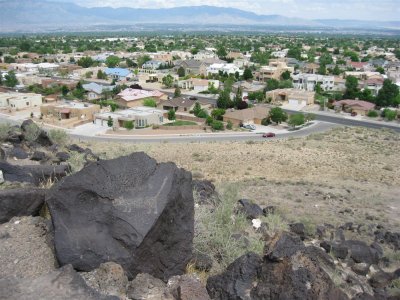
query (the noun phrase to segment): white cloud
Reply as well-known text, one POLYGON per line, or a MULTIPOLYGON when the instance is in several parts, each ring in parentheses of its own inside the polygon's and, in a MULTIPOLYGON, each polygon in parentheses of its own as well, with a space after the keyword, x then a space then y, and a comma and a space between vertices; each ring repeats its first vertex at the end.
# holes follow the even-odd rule
POLYGON ((179 6, 191 6, 206 5, 226 7, 232 7, 254 12, 258 14, 278 14, 286 16, 313 19, 324 19, 328 18, 349 19, 399 20, 400 10, 399 0, 336 0, 334 1, 322 0, 222 0, 125 0, 58 0, 60 1, 68 1, 77 3, 83 6, 95 7, 98 6, 123 7, 148 8, 167 8, 179 6))

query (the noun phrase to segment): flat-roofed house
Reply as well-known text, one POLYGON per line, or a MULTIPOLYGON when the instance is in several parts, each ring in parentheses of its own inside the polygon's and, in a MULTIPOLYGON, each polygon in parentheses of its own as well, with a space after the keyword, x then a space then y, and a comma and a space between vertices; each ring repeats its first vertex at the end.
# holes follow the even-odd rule
POLYGON ((268 116, 269 112, 269 108, 265 106, 256 106, 254 107, 241 110, 227 110, 223 117, 223 121, 226 122, 230 121, 233 125, 238 126, 242 124, 261 124, 262 120, 268 116))
POLYGON ((159 91, 155 90, 151 91, 146 90, 138 89, 127 88, 121 92, 116 96, 118 96, 115 101, 122 107, 127 108, 134 107, 143 106, 143 101, 147 99, 153 99, 158 103, 166 99, 167 96, 163 93, 159 91))
POLYGON ((0 108, 17 109, 21 109, 40 106, 42 103, 42 95, 33 93, 20 93, 10 92, 6 92, 4 93, 0 93, 0 108))
POLYGON ((283 104, 289 104, 295 106, 299 106, 303 107, 305 106, 314 104, 315 98, 315 92, 311 91, 293 89, 292 87, 288 89, 278 89, 266 92, 266 99, 270 99, 272 103, 283 104))
POLYGON ((375 104, 370 102, 359 100, 353 100, 349 99, 347 100, 343 100, 337 101, 333 103, 336 110, 339 111, 343 111, 351 113, 354 112, 358 114, 363 116, 367 115, 368 112, 375 109, 375 104))

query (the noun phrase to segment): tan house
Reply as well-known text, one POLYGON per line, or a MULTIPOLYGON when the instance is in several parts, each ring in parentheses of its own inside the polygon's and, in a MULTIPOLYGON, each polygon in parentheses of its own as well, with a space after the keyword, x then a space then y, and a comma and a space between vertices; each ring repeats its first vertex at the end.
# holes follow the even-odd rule
POLYGON ((333 103, 336 111, 344 111, 350 113, 356 113, 359 115, 363 116, 367 115, 368 112, 375 109, 375 105, 376 104, 365 101, 359 100, 341 100, 333 103))
POLYGON ((42 103, 42 95, 33 93, 22 93, 10 92, 6 92, 4 93, 0 93, 0 108, 5 108, 15 110, 27 108, 37 107, 41 105, 42 103))
POLYGON ((294 67, 289 67, 285 62, 281 61, 270 61, 269 65, 267 66, 262 66, 256 76, 259 81, 267 82, 270 79, 274 79, 279 80, 281 76, 285 71, 289 71, 291 73, 295 72, 294 71, 294 67))
POLYGON ((238 126, 242 124, 261 124, 262 120, 268 116, 269 112, 269 108, 265 106, 254 106, 256 107, 249 108, 242 110, 227 110, 224 116, 223 117, 223 121, 226 122, 230 121, 233 125, 238 126))
POLYGON ((56 123, 60 120, 61 125, 70 125, 75 126, 87 122, 93 122, 95 114, 100 113, 100 106, 93 104, 78 102, 66 102, 60 104, 56 103, 52 104, 45 104, 40 107, 41 113, 45 122, 52 123, 56 123))
POLYGON ((186 112, 188 113, 193 110, 196 102, 198 102, 203 109, 210 109, 212 106, 208 101, 203 99, 195 100, 191 100, 187 98, 180 97, 172 99, 161 102, 158 106, 158 108, 166 111, 173 110, 177 112, 186 112))
POLYGON ((301 90, 291 88, 287 89, 278 89, 266 92, 266 99, 271 101, 271 103, 280 104, 288 104, 296 106, 303 106, 310 105, 314 104, 315 100, 315 92, 311 91, 301 90))
POLYGON ((155 90, 150 91, 146 90, 128 88, 123 91, 119 93, 116 99, 117 104, 124 108, 128 108, 142 106, 145 99, 154 99, 158 103, 159 103, 167 98, 167 95, 159 91, 155 90))

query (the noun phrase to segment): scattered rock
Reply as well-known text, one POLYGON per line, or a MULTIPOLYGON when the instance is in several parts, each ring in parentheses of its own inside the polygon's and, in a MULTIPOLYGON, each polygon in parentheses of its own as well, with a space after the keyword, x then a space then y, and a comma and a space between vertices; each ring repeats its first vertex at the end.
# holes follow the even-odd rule
POLYGON ((332 248, 331 243, 327 241, 323 241, 320 243, 320 247, 321 247, 328 253, 330 253, 332 248))
POLYGON ((194 207, 191 177, 190 173, 178 168, 172 163, 157 164, 155 160, 143 153, 135 153, 118 159, 92 163, 79 172, 66 178, 51 188, 46 199, 50 210, 55 230, 55 246, 58 260, 62 265, 71 264, 79 271, 91 271, 104 262, 113 261, 121 265, 127 273, 129 279, 140 273, 147 273, 167 281, 171 276, 183 274, 187 264, 192 257, 192 243, 194 231, 194 207))
POLYGON ((4 171, 0 170, 0 184, 3 184, 5 182, 3 172, 4 171))
POLYGON ((4 299, 13 300, 29 299, 34 300, 52 299, 57 300, 118 300, 118 297, 106 296, 100 294, 86 285, 85 282, 79 274, 69 265, 68 265, 45 275, 32 279, 18 279, 14 277, 11 277, 0 279, 0 294, 4 299))
POLYGON ((333 255, 337 258, 342 259, 346 259, 349 251, 347 247, 345 245, 341 244, 337 244, 333 243, 332 246, 331 251, 333 255))
POLYGON ((374 288, 383 288, 389 285, 394 278, 395 280, 395 275, 392 273, 388 273, 383 271, 379 271, 375 273, 374 273, 369 280, 370 285, 374 288))
POLYGON ((200 253, 197 251, 195 252, 194 252, 192 260, 191 260, 194 265, 194 267, 198 270, 207 272, 210 271, 213 265, 213 261, 211 257, 210 256, 206 254, 200 253))
POLYGON ((10 219, 10 222, 0 225, 0 278, 13 275, 23 278, 28 278, 32 279, 54 270, 57 265, 53 250, 51 231, 49 223, 40 217, 23 217, 10 219))
POLYGON ((305 227, 303 223, 294 223, 289 225, 290 229, 290 231, 296 234, 303 240, 306 238, 306 231, 305 227))
POLYGON ((41 151, 34 151, 34 152, 31 157, 30 159, 34 161, 42 161, 46 159, 46 153, 41 151))
POLYGON ((168 280, 168 287, 172 295, 178 300, 210 300, 210 298, 205 287, 201 283, 199 280, 191 275, 186 274, 181 276, 174 276, 168 280))
POLYGON ((362 241, 353 240, 350 240, 343 242, 343 246, 347 248, 348 249, 350 253, 350 257, 357 263, 377 264, 379 261, 380 256, 377 250, 369 246, 364 242, 362 241))
POLYGON ((196 199, 198 203, 207 203, 214 200, 218 199, 218 195, 212 182, 208 180, 193 180, 192 182, 193 186, 193 190, 197 192, 198 198, 196 199))
POLYGON ((276 206, 268 206, 264 208, 263 211, 264 216, 266 216, 270 214, 275 214, 276 210, 276 206))
POLYGON ((247 199, 242 199, 237 202, 241 205, 240 206, 239 211, 243 213, 249 220, 255 219, 263 215, 263 211, 261 208, 261 207, 247 199))
POLYGON ((70 145, 66 148, 70 151, 81 153, 85 153, 85 149, 75 144, 71 144, 73 145, 70 145))
POLYGON ((87 285, 102 294, 113 296, 117 296, 121 298, 126 297, 127 287, 128 283, 128 279, 122 267, 116 263, 110 262, 100 264, 99 268, 87 273, 80 273, 87 285))
POLYGON ((133 281, 129 283, 127 291, 127 298, 134 300, 176 300, 169 291, 166 284, 162 280, 155 278, 148 274, 144 274, 142 273, 137 275, 133 281))
POLYGON ((219 275, 210 277, 207 282, 207 289, 212 299, 219 299, 223 300, 234 299, 252 300, 287 299, 348 299, 347 295, 337 288, 325 270, 335 268, 329 256, 317 248, 313 247, 305 247, 298 236, 294 237, 287 233, 274 236, 270 244, 266 245, 266 254, 263 259, 254 253, 250 253, 243 256, 238 259, 229 266, 225 272, 219 275))
POLYGON ((355 273, 359 275, 366 276, 368 274, 370 265, 366 263, 355 263, 351 268, 355 273))
POLYGON ((45 182, 50 179, 52 180, 59 179, 68 175, 69 171, 69 167, 65 165, 56 166, 46 165, 19 166, 15 166, 5 162, 0 162, 0 170, 2 170, 5 181, 25 183, 29 183, 38 186, 40 183, 45 182))
POLYGON ((44 202, 45 198, 45 190, 41 189, 31 188, 29 189, 22 189, 0 190, 0 223, 8 222, 12 218, 16 216, 37 216, 44 202))
POLYGON ((66 152, 58 152, 56 155, 57 159, 61 162, 65 162, 69 160, 68 159, 70 158, 70 155, 66 152))
POLYGON ((29 156, 27 152, 20 147, 16 146, 18 147, 14 147, 9 153, 8 156, 10 157, 14 157, 18 159, 27 159, 29 156))

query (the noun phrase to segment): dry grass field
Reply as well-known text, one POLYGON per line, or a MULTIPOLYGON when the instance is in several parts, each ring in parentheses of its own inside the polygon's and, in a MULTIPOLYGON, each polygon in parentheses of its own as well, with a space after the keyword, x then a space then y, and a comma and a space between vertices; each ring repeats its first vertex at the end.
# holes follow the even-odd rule
POLYGON ((302 138, 253 142, 193 143, 181 144, 164 143, 156 144, 140 144, 84 143, 103 158, 112 158, 135 151, 143 151, 161 162, 171 161, 192 172, 194 178, 211 180, 220 187, 233 182, 240 188, 237 196, 250 199, 262 206, 275 205, 287 222, 301 221, 309 226, 310 230, 316 225, 326 223, 338 225, 348 222, 367 225, 371 223, 382 224, 394 230, 400 230, 400 135, 388 130, 373 130, 358 128, 337 128, 331 131, 302 138))

